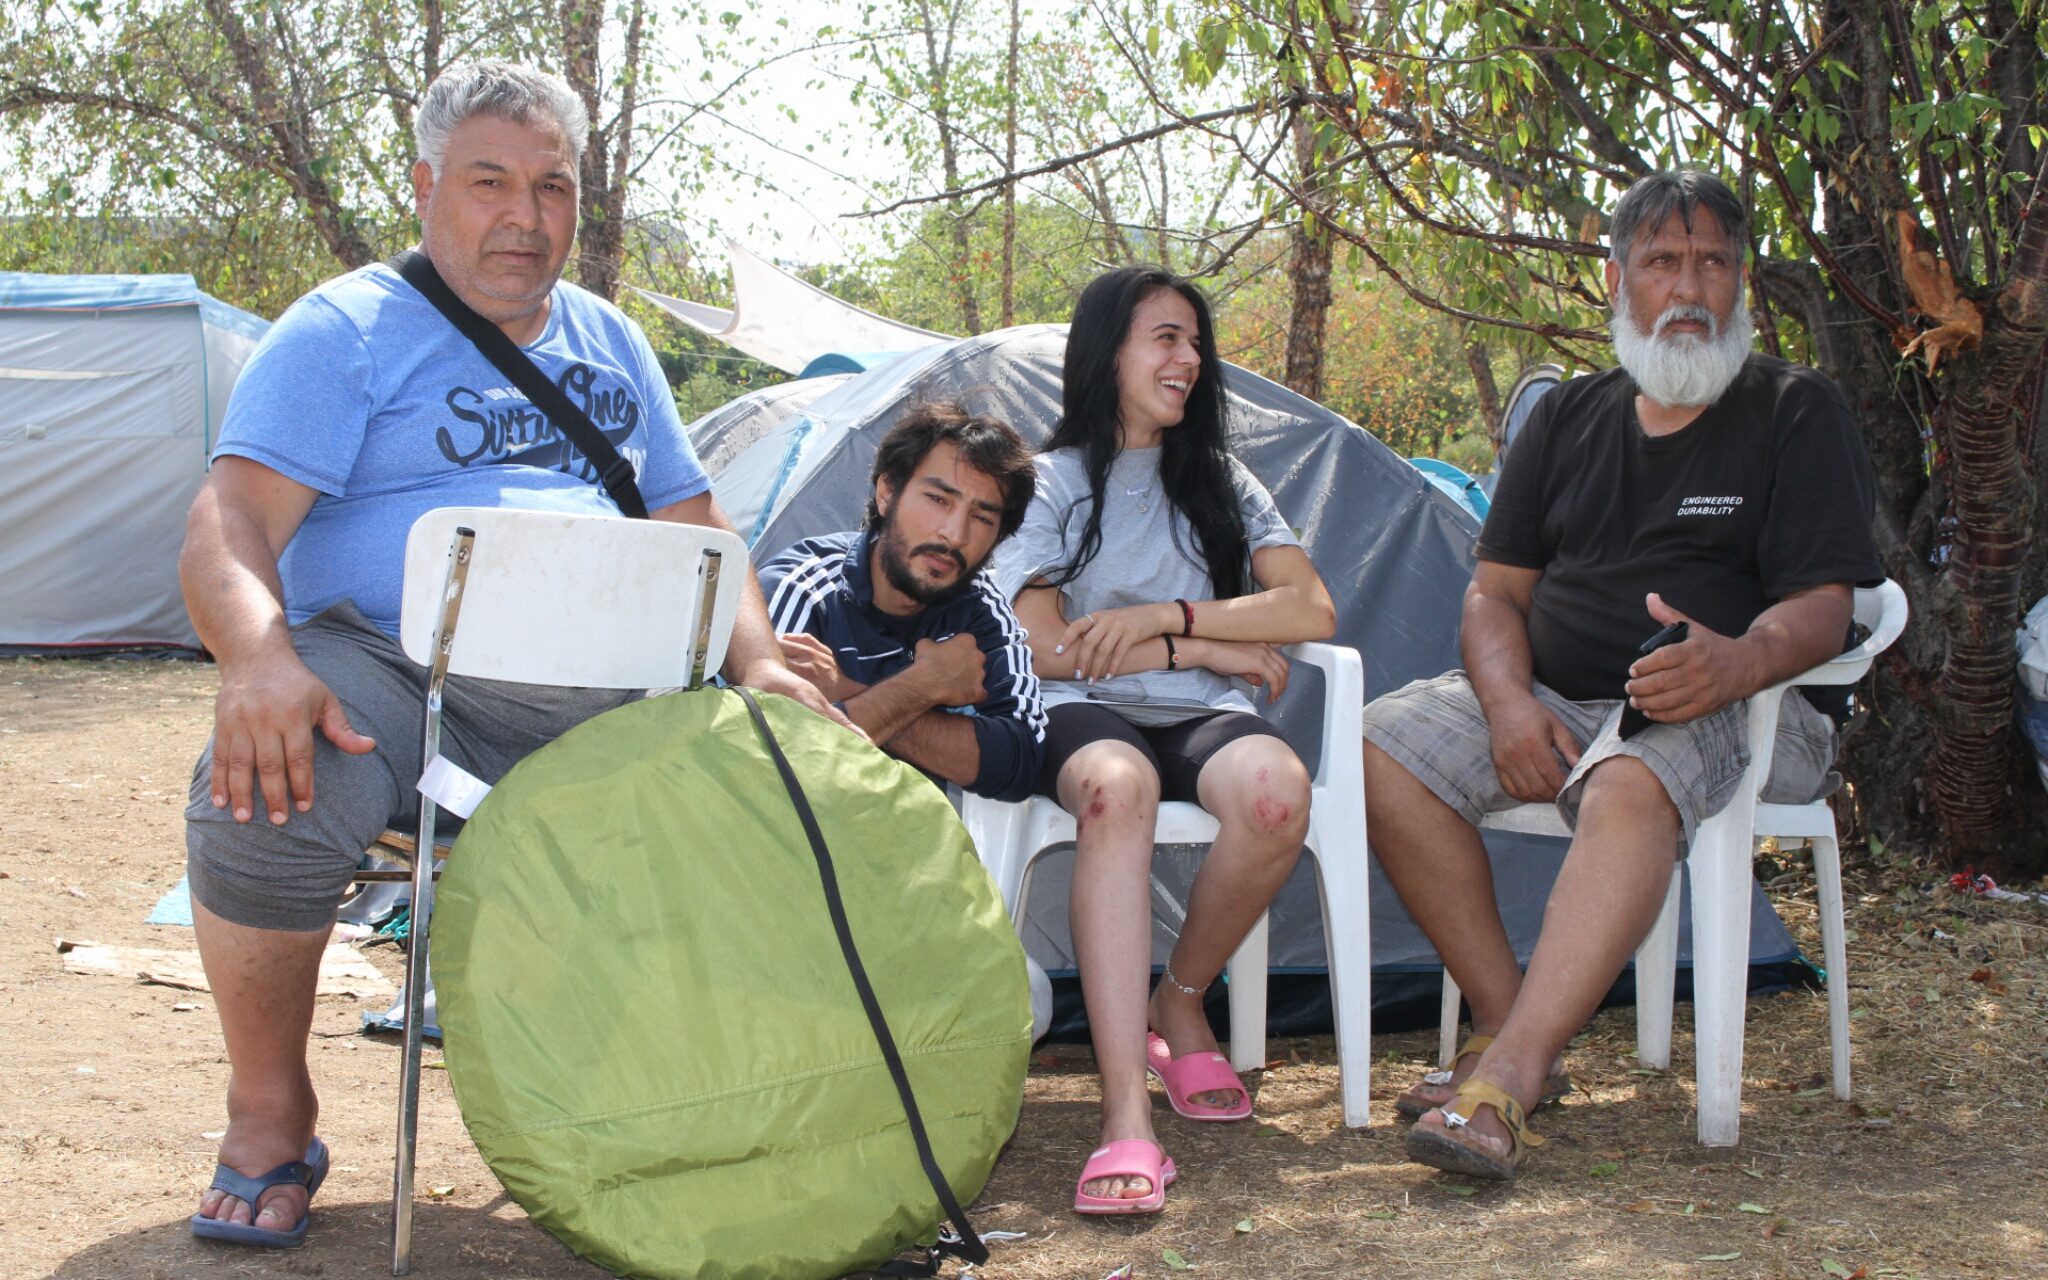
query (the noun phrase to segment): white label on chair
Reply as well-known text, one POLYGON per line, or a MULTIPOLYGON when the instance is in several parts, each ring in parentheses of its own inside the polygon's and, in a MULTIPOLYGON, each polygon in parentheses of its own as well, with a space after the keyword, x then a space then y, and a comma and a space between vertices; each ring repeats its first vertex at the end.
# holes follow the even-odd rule
POLYGON ((417 790, 430 798, 443 808, 465 819, 470 818, 482 800, 491 790, 491 786, 450 761, 444 756, 437 755, 430 761, 417 785, 417 790))

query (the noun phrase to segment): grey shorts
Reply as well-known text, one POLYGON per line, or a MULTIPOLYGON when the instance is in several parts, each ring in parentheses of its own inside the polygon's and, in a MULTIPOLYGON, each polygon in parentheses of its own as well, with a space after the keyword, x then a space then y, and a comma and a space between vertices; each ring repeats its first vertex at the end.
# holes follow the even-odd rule
MULTIPOLYGON (((1575 827, 1585 778, 1594 766, 1617 755, 1638 758, 1660 780, 1684 824, 1677 856, 1685 856, 1700 823, 1727 805, 1748 762, 1745 701, 1683 724, 1653 723, 1626 741, 1617 736, 1622 699, 1571 702, 1539 682, 1532 689, 1538 701, 1560 718, 1579 745, 1581 757, 1555 801, 1565 823, 1575 827)), ((1369 703, 1364 714, 1364 736, 1418 778, 1430 791, 1475 825, 1485 815, 1521 805, 1503 790, 1492 760, 1489 728, 1469 679, 1460 669, 1439 677, 1415 682, 1369 703)), ((1773 803, 1802 804, 1825 796, 1836 782, 1830 770, 1835 748, 1835 724, 1796 693, 1784 698, 1778 722, 1772 769, 1762 798, 1773 803)))
MULTIPOLYGON (((212 740, 196 761, 187 810, 188 875, 192 893, 209 911, 237 925, 301 933, 329 928, 361 854, 385 828, 416 826, 424 715, 425 670, 407 659, 400 647, 345 601, 293 628, 293 644, 303 662, 338 696, 354 729, 377 740, 375 751, 359 756, 344 753, 314 731, 314 806, 306 813, 292 809, 282 826, 271 825, 260 802, 253 820, 242 824, 211 804, 212 740)), ((444 688, 440 753, 485 781, 495 783, 517 761, 588 717, 633 700, 639 691, 559 688, 450 677, 444 688)), ((445 838, 453 819, 443 814, 438 830, 445 838)))

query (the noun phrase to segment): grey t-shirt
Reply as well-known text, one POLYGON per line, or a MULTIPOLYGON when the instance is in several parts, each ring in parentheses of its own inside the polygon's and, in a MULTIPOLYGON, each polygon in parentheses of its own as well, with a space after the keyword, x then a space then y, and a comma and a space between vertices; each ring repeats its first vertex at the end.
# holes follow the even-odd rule
MULTIPOLYGON (((1160 448, 1124 450, 1112 464, 1105 484, 1101 547, 1093 560, 1063 588, 1063 611, 1070 620, 1088 612, 1182 598, 1197 601, 1213 598, 1214 590, 1189 524, 1165 498, 1158 475, 1160 448)), ((1077 450, 1057 450, 1037 457, 1037 491, 1018 532, 999 546, 990 569, 1000 589, 1012 599, 1036 577, 1054 576, 1077 556, 1092 506, 1083 457, 1077 450)), ((1041 676, 1045 706, 1081 701, 1104 702, 1137 725, 1167 725, 1213 709, 1255 710, 1239 683, 1201 668, 1176 671, 1155 670, 1108 678, 1093 685, 1041 676)), ((1300 546, 1267 491, 1249 471, 1232 458, 1231 476, 1246 529, 1249 553, 1268 546, 1300 546)))

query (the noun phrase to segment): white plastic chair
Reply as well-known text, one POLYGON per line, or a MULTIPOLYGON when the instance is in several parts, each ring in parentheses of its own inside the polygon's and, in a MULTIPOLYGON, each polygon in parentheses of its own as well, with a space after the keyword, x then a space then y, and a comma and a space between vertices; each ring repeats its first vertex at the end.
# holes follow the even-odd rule
MULTIPOLYGON (((1363 675, 1357 652, 1340 646, 1305 642, 1285 648, 1290 658, 1322 669, 1324 682, 1322 738, 1305 847, 1317 864, 1346 1124, 1359 1128, 1369 1124, 1371 980, 1370 926, 1362 771, 1363 675)), ((1011 804, 969 794, 962 803, 962 818, 1014 921, 1022 923, 1029 867, 1046 849, 1075 840, 1075 820, 1055 802, 1042 796, 1011 804)), ((1268 921, 1263 914, 1229 960, 1230 1060, 1241 1072, 1264 1063, 1268 921)), ((1161 804, 1154 839, 1159 844, 1209 844, 1219 830, 1215 819, 1196 804, 1169 802, 1161 804)))
MULTIPOLYGON (((429 668, 418 832, 433 832, 437 807, 447 806, 467 817, 489 788, 438 755, 442 688, 448 675, 537 684, 619 689, 695 687, 722 664, 748 567, 744 542, 729 532, 688 524, 489 508, 441 508, 419 517, 407 537, 400 642, 410 659, 429 668)), ((432 858, 413 858, 411 931, 393 1205, 393 1275, 409 1272, 419 1071, 433 890, 432 858)))
MULTIPOLYGON (((1698 1140, 1705 1146, 1732 1146, 1738 1143, 1754 841, 1766 836, 1803 838, 1811 842, 1829 1005, 1834 1095, 1847 1101, 1851 1086, 1842 888, 1834 814, 1825 800, 1793 805, 1764 803, 1758 795, 1771 767, 1781 696, 1797 685, 1853 685, 1900 635, 1908 618, 1902 588, 1888 579, 1880 586, 1855 592, 1855 617, 1871 634, 1850 651, 1760 693, 1748 703, 1747 744, 1751 763, 1729 805, 1700 826, 1684 868, 1691 881, 1698 1140)), ((1661 1070, 1670 1064, 1680 888, 1674 873, 1661 914, 1635 955, 1638 1060, 1661 1070)), ((1489 829, 1567 837, 1571 834, 1552 804, 1540 802, 1489 815, 1481 824, 1489 829)), ((1455 1050, 1462 993, 1446 971, 1442 999, 1440 1058, 1447 1065, 1455 1050)))

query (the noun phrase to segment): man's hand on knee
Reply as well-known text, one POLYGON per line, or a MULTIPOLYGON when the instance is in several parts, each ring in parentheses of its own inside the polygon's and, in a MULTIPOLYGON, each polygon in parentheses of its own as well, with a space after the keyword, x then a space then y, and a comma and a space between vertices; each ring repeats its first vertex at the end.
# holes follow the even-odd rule
POLYGON ((1579 744, 1561 720, 1532 696, 1497 707, 1486 707, 1494 766, 1506 794, 1525 803, 1552 801, 1563 787, 1566 776, 1579 759, 1579 744))
POLYGON ((259 786, 272 824, 284 824, 290 808, 308 812, 314 799, 313 732, 317 727, 336 747, 353 755, 375 750, 375 740, 354 731, 336 695, 293 654, 242 665, 225 672, 217 700, 211 776, 212 804, 230 810, 237 823, 251 820, 259 786))

